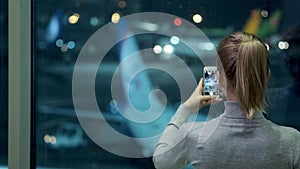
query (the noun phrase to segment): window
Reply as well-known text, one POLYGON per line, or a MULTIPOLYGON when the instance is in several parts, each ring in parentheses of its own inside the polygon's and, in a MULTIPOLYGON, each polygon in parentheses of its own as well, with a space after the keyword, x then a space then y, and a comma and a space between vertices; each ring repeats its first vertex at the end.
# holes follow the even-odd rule
MULTIPOLYGON (((43 0, 33 0, 33 8, 33 61, 34 75, 33 84, 34 94, 33 115, 35 119, 33 145, 35 145, 35 155, 34 162, 37 167, 68 168, 153 168, 151 154, 157 138, 144 142, 140 138, 148 138, 159 135, 182 100, 189 96, 198 80, 203 75, 202 70, 206 62, 214 62, 216 57, 215 48, 221 38, 233 32, 242 30, 255 33, 265 41, 270 48, 271 72, 269 88, 280 88, 293 83, 293 78, 289 74, 289 68, 285 64, 282 51, 278 46, 283 34, 300 23, 299 18, 298 1, 286 1, 252 0, 244 1, 234 0, 230 1, 204 0, 171 1, 105 0, 77 0, 73 1, 43 0), (151 103, 162 107, 166 106, 164 115, 153 121, 146 121, 154 117, 143 114, 133 117, 125 113, 136 111, 141 112, 146 111, 151 107, 151 103), (185 92, 180 90, 182 86, 190 86, 185 92), (126 137, 139 139, 131 140, 126 137)), ((206 120, 205 111, 199 113, 198 120, 206 120)), ((296 105, 299 101, 299 94, 295 99, 288 102, 296 105)), ((296 123, 299 127, 299 117, 296 123)), ((288 125, 286 120, 283 125, 288 125)))

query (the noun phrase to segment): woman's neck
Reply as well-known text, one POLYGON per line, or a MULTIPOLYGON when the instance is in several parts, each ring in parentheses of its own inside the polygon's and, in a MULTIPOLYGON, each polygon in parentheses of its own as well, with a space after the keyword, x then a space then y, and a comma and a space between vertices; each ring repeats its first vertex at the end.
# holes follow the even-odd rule
POLYGON ((227 89, 227 94, 226 92, 227 96, 226 94, 227 100, 228 101, 238 101, 238 98, 235 91, 231 89, 227 89))

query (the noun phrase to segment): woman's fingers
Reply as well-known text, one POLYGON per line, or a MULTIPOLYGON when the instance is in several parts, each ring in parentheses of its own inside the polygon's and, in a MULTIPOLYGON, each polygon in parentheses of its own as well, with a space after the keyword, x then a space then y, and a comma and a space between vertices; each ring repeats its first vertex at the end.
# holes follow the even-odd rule
POLYGON ((188 107, 195 112, 196 112, 203 107, 207 105, 214 104, 219 102, 223 100, 222 99, 215 96, 206 95, 202 95, 203 91, 203 85, 204 79, 202 78, 201 77, 200 81, 197 86, 193 93, 191 95, 183 104, 188 107))
POLYGON ((205 96, 200 96, 200 104, 201 106, 205 106, 211 104, 215 104, 221 102, 223 99, 216 96, 209 96, 203 95, 205 96))
POLYGON ((200 101, 208 101, 212 99, 213 97, 214 96, 206 95, 202 95, 200 99, 200 101))
POLYGON ((203 88, 203 78, 201 78, 198 84, 197 88, 200 95, 202 95, 203 91, 204 91, 203 88))

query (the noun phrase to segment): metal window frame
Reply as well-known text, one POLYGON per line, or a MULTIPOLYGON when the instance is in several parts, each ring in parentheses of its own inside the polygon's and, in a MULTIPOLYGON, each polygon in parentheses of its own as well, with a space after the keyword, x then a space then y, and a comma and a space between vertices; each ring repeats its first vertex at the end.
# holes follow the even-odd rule
POLYGON ((32 54, 31 52, 32 48, 32 44, 31 40, 32 34, 31 10, 32 0, 9 0, 8 3, 8 65, 8 114, 8 169, 30 169, 31 167, 31 115, 31 78, 32 70, 31 72, 32 54))

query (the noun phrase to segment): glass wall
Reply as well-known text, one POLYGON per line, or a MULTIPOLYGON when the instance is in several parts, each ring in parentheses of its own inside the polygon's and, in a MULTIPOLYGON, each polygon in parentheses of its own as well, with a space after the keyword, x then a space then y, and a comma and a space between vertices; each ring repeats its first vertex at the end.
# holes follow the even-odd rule
POLYGON ((2 165, 3 166, 6 166, 8 162, 7 160, 8 154, 7 156, 8 151, 7 147, 8 143, 8 122, 7 124, 8 118, 8 65, 8 13, 8 1, 6 0, 0 0, 0 117, 1 115, 0 124, 0 136, 1 134, 0 141, 0 169, 2 165))
MULTIPOLYGON (((33 18, 34 92, 33 114, 35 122, 33 145, 35 145, 35 162, 37 167, 66 168, 127 168, 153 168, 151 157, 156 142, 170 118, 180 103, 191 93, 198 81, 203 75, 202 70, 204 65, 215 64, 216 58, 215 48, 222 37, 236 31, 245 31, 257 34, 268 44, 270 53, 271 67, 271 76, 269 85, 270 107, 268 117, 277 123, 297 128, 300 124, 299 115, 288 116, 278 113, 278 117, 274 115, 277 95, 281 92, 291 94, 293 99, 283 101, 285 105, 283 112, 296 112, 300 110, 295 106, 299 101, 299 92, 296 91, 299 66, 287 61, 289 48, 285 33, 300 23, 298 9, 300 5, 297 0, 284 1, 276 0, 248 0, 244 1, 234 0, 227 1, 209 0, 168 0, 164 1, 156 0, 149 1, 139 0, 79 0, 69 1, 47 0, 33 0, 33 18), (291 69, 297 73, 290 74, 291 69)), ((208 108, 201 111, 196 118, 200 121, 207 119, 208 108)), ((293 52, 293 56, 299 56, 299 53, 293 52)), ((288 99, 289 95, 282 95, 288 99)), ((296 63, 297 57, 292 63, 296 63)))

